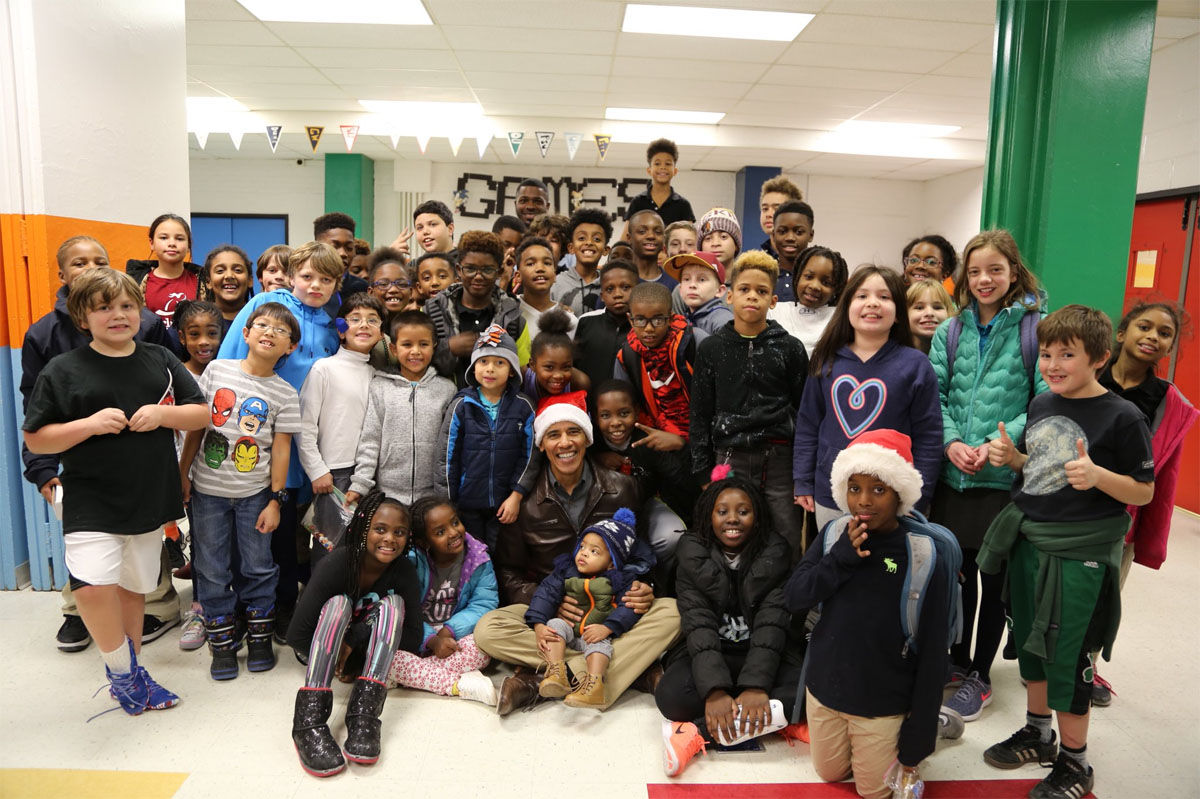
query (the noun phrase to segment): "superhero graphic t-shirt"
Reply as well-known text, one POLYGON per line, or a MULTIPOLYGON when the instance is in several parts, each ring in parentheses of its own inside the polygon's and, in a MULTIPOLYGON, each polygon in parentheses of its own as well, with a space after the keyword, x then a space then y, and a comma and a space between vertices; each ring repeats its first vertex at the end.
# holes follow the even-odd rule
POLYGON ((250 496, 269 486, 272 441, 275 433, 299 433, 301 425, 298 396, 294 388, 278 376, 256 377, 246 374, 237 360, 214 360, 197 381, 209 402, 210 418, 190 474, 194 487, 205 494, 233 498, 250 496))

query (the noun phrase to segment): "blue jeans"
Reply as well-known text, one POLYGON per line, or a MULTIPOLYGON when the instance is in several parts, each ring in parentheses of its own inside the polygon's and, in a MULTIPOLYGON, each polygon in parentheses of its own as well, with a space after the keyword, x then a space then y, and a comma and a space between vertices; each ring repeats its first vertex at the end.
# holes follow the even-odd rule
POLYGON ((266 488, 256 494, 241 498, 216 497, 193 489, 191 502, 194 522, 193 535, 198 543, 193 560, 197 594, 207 620, 232 615, 238 602, 249 608, 270 608, 274 606, 279 570, 271 555, 271 535, 258 532, 255 527, 259 515, 270 499, 270 489, 266 488))

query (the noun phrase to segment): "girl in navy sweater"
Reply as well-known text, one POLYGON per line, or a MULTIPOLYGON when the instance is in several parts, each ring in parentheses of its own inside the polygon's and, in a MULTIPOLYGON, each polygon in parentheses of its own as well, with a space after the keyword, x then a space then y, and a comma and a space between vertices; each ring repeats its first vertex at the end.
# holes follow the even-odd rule
POLYGON ((885 267, 869 266, 855 271, 840 298, 834 315, 811 356, 810 372, 796 419, 793 471, 795 502, 815 514, 819 529, 840 514, 829 485, 833 459, 864 431, 883 428, 894 429, 912 438, 914 462, 925 483, 917 507, 927 509, 942 458, 942 423, 937 380, 928 358, 912 346, 903 281, 898 273, 885 267))

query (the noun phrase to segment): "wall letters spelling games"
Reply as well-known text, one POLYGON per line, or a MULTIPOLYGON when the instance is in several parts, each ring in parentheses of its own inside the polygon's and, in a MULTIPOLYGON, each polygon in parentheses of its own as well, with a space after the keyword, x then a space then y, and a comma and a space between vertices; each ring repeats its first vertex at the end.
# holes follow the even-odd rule
MULTIPOLYGON (((580 207, 592 206, 606 211, 612 221, 624 219, 629 204, 636 195, 648 189, 649 181, 645 178, 616 178, 586 177, 576 180, 569 177, 552 178, 543 177, 550 193, 550 208, 552 212, 569 215, 580 207)), ((515 214, 515 208, 512 204, 517 187, 527 176, 506 176, 499 178, 477 173, 463 173, 457 180, 455 195, 464 199, 456 205, 455 212, 462 217, 484 219, 497 215, 515 214)))

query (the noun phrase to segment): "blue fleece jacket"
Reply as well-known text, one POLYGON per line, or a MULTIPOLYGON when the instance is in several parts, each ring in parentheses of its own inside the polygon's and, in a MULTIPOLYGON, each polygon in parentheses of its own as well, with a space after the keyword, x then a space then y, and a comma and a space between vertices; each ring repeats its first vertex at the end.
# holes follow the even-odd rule
MULTIPOLYGON (((444 626, 450 629, 455 640, 459 640, 471 634, 480 618, 486 613, 499 607, 498 586, 494 570, 485 545, 468 534, 465 534, 465 547, 460 576, 458 594, 452 614, 444 626)), ((434 570, 428 554, 422 549, 414 546, 409 548, 408 557, 416 569, 420 581, 422 601, 427 601, 431 590, 436 591, 439 586, 431 586, 431 576, 434 570)), ((439 632, 432 625, 423 622, 422 653, 427 652, 431 638, 439 632)))
POLYGON ((927 508, 937 479, 942 456, 942 423, 937 380, 928 357, 918 350, 889 341, 865 363, 846 345, 837 352, 831 370, 807 379, 797 417, 794 453, 794 489, 796 495, 811 495, 825 507, 837 507, 830 486, 832 462, 854 437, 868 430, 891 428, 911 437, 914 463, 924 480, 919 508, 927 508))

